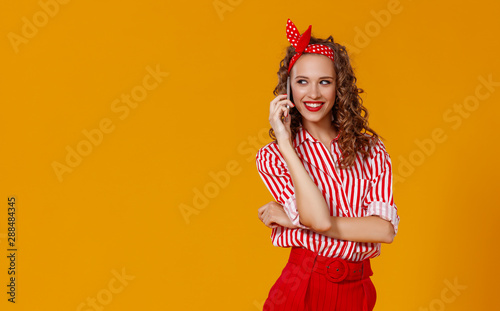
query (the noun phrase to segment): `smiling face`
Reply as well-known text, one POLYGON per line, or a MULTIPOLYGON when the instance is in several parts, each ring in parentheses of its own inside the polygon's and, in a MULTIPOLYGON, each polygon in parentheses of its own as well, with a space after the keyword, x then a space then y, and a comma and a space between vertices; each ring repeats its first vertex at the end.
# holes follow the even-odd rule
POLYGON ((307 127, 307 123, 314 123, 317 125, 321 124, 326 126, 331 124, 332 116, 332 108, 335 102, 336 86, 336 75, 333 62, 327 57, 323 55, 310 53, 302 55, 293 66, 290 73, 293 99, 297 109, 302 116, 302 124, 307 127))

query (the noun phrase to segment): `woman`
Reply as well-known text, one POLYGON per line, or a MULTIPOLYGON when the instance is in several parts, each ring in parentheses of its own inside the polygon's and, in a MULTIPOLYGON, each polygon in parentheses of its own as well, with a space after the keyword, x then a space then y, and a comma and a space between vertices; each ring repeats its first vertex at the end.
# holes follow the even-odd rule
POLYGON ((311 37, 311 25, 301 36, 292 22, 287 20, 287 37, 292 46, 288 47, 285 58, 281 61, 278 73, 279 81, 274 91, 276 97, 270 104, 270 135, 274 141, 260 149, 256 157, 258 172, 275 199, 258 209, 259 219, 272 230, 271 239, 275 246, 291 248, 289 260, 281 275, 271 289, 263 310, 373 310, 376 298, 376 291, 371 279, 370 259, 380 255, 381 243, 391 243, 398 229, 399 217, 393 200, 391 159, 379 137, 368 125, 368 113, 359 95, 364 91, 356 86, 356 80, 345 47, 335 42, 331 36, 327 40, 311 37), (290 81, 290 94, 285 94, 288 77, 290 81))

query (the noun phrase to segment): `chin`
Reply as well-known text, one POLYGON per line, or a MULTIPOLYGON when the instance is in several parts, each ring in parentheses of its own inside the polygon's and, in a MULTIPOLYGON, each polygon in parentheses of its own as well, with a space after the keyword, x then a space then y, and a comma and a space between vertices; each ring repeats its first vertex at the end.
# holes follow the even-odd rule
POLYGON ((318 122, 322 120, 326 117, 325 114, 312 113, 308 111, 307 110, 305 114, 302 114, 302 118, 310 122, 318 122))

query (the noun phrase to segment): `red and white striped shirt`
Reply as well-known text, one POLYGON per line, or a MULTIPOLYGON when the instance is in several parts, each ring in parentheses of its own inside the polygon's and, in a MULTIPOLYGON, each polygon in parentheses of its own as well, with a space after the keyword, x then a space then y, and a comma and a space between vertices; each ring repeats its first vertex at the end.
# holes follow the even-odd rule
MULTIPOLYGON (((333 158, 323 144, 312 136, 306 129, 300 128, 294 141, 293 145, 306 170, 322 193, 329 208, 331 216, 348 217, 360 217, 376 215, 392 223, 397 234, 399 219, 396 206, 393 200, 391 159, 380 139, 371 149, 369 158, 363 160, 359 152, 354 165, 349 169, 340 169, 335 167, 333 163, 339 161, 341 153, 338 143, 339 134, 331 143, 331 151, 333 158)), ((288 167, 279 149, 278 144, 272 142, 258 150, 256 157, 256 162, 259 173, 264 182, 277 202, 281 204, 292 222, 301 228, 293 229, 280 226, 272 229, 271 238, 274 246, 283 247, 302 247, 328 257, 339 257, 347 260, 358 261, 379 256, 381 247, 381 243, 365 243, 334 239, 312 231, 301 224, 296 205, 294 189, 288 167)))

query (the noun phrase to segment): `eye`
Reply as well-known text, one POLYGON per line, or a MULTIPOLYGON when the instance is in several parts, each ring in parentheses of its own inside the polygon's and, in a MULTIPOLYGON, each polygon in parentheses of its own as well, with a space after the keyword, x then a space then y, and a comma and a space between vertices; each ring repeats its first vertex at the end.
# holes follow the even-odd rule
POLYGON ((323 80, 319 82, 321 83, 319 84, 327 85, 333 83, 331 81, 327 80, 323 80))
POLYGON ((297 79, 297 84, 303 84, 307 83, 307 81, 303 79, 299 79, 298 81, 297 79))

